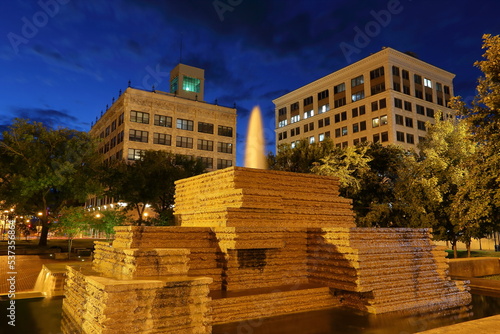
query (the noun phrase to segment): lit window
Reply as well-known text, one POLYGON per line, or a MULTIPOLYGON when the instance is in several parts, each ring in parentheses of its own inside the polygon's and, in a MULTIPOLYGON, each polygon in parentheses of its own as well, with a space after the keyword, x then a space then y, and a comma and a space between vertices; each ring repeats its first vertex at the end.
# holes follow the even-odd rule
POLYGON ((323 133, 319 134, 319 140, 320 142, 324 141, 325 137, 325 135, 326 134, 323 133))
POLYGON ((364 98, 364 91, 359 91, 361 92, 357 92, 353 94, 352 95, 352 102, 358 101, 364 98))
POLYGON ((424 78, 424 86, 427 87, 432 88, 432 81, 430 79, 424 78))
POLYGON ((282 127, 286 126, 288 122, 286 121, 288 120, 283 120, 278 123, 278 127, 282 127))
POLYGON ((319 109, 319 112, 317 113, 323 113, 328 111, 329 110, 330 110, 329 104, 324 104, 326 105, 322 105, 319 109))
POLYGON ((381 126, 380 125, 380 120, 377 116, 377 118, 373 118, 372 121, 372 126, 373 128, 381 126))
POLYGON ((315 137, 313 136, 309 138, 309 143, 311 144, 315 143, 315 137))
POLYGON ((178 88, 178 77, 173 78, 170 84, 170 92, 173 93, 177 92, 178 88))
POLYGON ((292 124, 296 122, 300 121, 300 115, 294 115, 296 116, 292 116, 290 120, 291 121, 291 125, 292 124))
POLYGON ((183 78, 183 90, 188 91, 199 93, 200 91, 200 86, 201 80, 196 78, 193 78, 185 76, 183 78))

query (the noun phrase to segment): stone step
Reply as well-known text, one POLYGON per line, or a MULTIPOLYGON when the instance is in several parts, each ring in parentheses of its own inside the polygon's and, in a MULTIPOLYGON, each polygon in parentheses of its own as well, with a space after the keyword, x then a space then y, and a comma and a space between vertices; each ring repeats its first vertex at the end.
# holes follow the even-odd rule
POLYGON ((213 324, 219 324, 271 316, 323 309, 339 306, 340 304, 339 300, 331 294, 329 288, 310 284, 304 284, 302 285, 293 285, 277 286, 266 288, 241 290, 228 292, 220 291, 211 293, 212 300, 211 304, 213 312, 213 324))

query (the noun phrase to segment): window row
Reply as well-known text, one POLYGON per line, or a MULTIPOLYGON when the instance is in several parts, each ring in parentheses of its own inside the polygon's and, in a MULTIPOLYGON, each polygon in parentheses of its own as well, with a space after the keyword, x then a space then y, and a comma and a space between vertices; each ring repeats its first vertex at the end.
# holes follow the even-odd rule
MULTIPOLYGON (((403 109, 407 111, 412 112, 413 110, 412 103, 408 101, 404 101, 398 98, 394 98, 394 105, 396 108, 403 109)), ((426 117, 434 118, 435 112, 434 114, 434 109, 428 107, 426 108, 420 105, 416 104, 416 113, 418 114, 428 116, 426 117)))
MULTIPOLYGON (((149 124, 150 120, 150 114, 145 112, 136 111, 132 110, 130 113, 130 121, 133 122, 145 124, 149 124)), ((172 117, 168 116, 155 114, 154 117, 154 125, 159 126, 172 128, 172 117)), ((176 128, 181 130, 194 131, 194 121, 191 120, 178 118, 176 121, 176 128)), ((214 134, 214 124, 205 122, 198 122, 198 132, 203 133, 214 134)), ((233 127, 219 125, 217 129, 218 131, 218 135, 230 137, 233 137, 233 127)))

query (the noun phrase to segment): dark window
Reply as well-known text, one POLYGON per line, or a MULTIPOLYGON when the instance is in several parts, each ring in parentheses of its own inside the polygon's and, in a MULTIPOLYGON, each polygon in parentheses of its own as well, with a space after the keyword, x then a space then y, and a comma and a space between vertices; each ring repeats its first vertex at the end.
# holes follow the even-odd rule
POLYGON ((396 114, 395 117, 395 121, 397 125, 402 125, 404 124, 404 120, 403 116, 396 114))
MULTIPOLYGON (((202 122, 198 122, 198 132, 203 133, 213 134, 214 132, 214 124, 202 122)), ((286 109, 285 107, 285 111, 286 113, 286 109)))
POLYGON ((427 116, 433 118, 434 118, 434 110, 431 108, 427 108, 426 111, 427 116))
POLYGON ((379 110, 378 109, 378 103, 379 102, 375 101, 371 103, 371 108, 372 112, 375 111, 379 110))
POLYGON ((400 108, 401 110, 402 106, 402 100, 397 98, 396 99, 395 97, 394 102, 396 108, 400 108))
POLYGON ((198 150, 213 151, 213 141, 209 140, 198 139, 197 142, 197 148, 198 150))
POLYGON ((338 128, 336 129, 335 130, 335 136, 336 138, 341 137, 341 130, 342 129, 338 128))
POLYGON ((399 92, 401 91, 401 87, 400 83, 394 82, 393 85, 393 89, 399 92))
POLYGON ((189 148, 193 148, 193 138, 180 136, 177 136, 176 139, 176 146, 178 147, 189 148))
POLYGON ((433 97, 431 93, 426 93, 425 96, 425 100, 429 102, 433 102, 433 97))
POLYGON ((129 132, 129 140, 131 141, 148 143, 148 132, 139 130, 130 129, 129 132))
POLYGON ((376 143, 380 141, 380 135, 378 134, 374 134, 373 137, 373 143, 376 143))
POLYGON ((124 113, 122 113, 118 118, 118 126, 119 126, 124 123, 124 113))
POLYGON ((334 108, 337 108, 345 105, 346 103, 346 98, 344 97, 339 99, 338 99, 334 101, 334 108))
POLYGON ((410 95, 410 87, 405 85, 403 87, 403 93, 407 95, 410 95))
POLYGON ((145 124, 149 124, 149 113, 141 112, 132 110, 130 113, 130 121, 133 122, 141 123, 145 124))
POLYGON ((379 108, 381 109, 386 108, 386 100, 385 98, 380 100, 379 101, 379 108))
POLYGON ((116 120, 112 122, 111 127, 111 132, 115 131, 117 127, 117 122, 116 120))
POLYGON ((402 75, 403 79, 409 79, 409 72, 406 70, 402 70, 402 75))
POLYGON ((329 126, 330 124, 330 117, 326 117, 324 120, 325 126, 329 126))
POLYGON ((318 121, 318 128, 322 128, 324 125, 324 121, 325 120, 321 119, 319 120, 318 121))
POLYGON ((293 111, 298 110, 299 108, 299 102, 294 102, 296 103, 291 104, 290 108, 292 112, 293 111))
POLYGON ((425 115, 425 108, 422 106, 417 104, 416 106, 416 110, 417 114, 424 115, 425 115))
POLYGON ((366 121, 362 121, 361 123, 360 121, 360 131, 362 131, 366 130, 366 121))
POLYGON ((108 126, 105 130, 105 137, 109 136, 110 132, 110 126, 108 126))
POLYGON ((392 72, 394 76, 399 76, 400 74, 400 69, 398 67, 394 66, 392 66, 392 72))
POLYGON ((232 127, 224 126, 219 125, 218 128, 218 135, 229 137, 233 137, 233 129, 232 127))
POLYGON ((217 159, 217 169, 221 169, 229 167, 233 166, 232 165, 232 160, 221 159, 217 159))
POLYGON ((411 118, 406 117, 405 119, 405 123, 406 127, 410 127, 413 128, 413 119, 411 118))
POLYGON ((171 135, 169 134, 158 133, 154 133, 153 136, 153 143, 156 144, 170 146, 171 144, 171 135))
POLYGON ((167 127, 171 128, 172 126, 172 117, 161 115, 159 115, 155 114, 154 119, 154 125, 159 126, 167 127))
POLYGON ((387 142, 389 140, 388 136, 388 132, 382 132, 381 135, 381 141, 383 142, 387 142))
POLYGON ((370 71, 370 79, 374 79, 384 75, 384 67, 380 67, 374 70, 370 71))
POLYGON ((321 100, 326 98, 329 97, 329 91, 328 89, 323 91, 319 93, 318 94, 318 100, 321 100))
POLYGON ((365 114, 366 113, 364 104, 363 106, 360 106, 359 109, 359 114, 360 116, 365 114))
POLYGON ((213 158, 207 157, 200 157, 201 162, 207 167, 205 168, 213 169, 213 158))
POLYGON ((355 133, 359 132, 359 125, 358 123, 354 123, 352 126, 353 130, 353 133, 355 133))
POLYGON ((303 100, 304 106, 308 105, 313 103, 313 97, 311 96, 309 97, 308 97, 303 100))
POLYGON ((396 132, 396 137, 397 141, 404 142, 405 142, 405 136, 403 132, 397 131, 396 132))
MULTIPOLYGON (((217 151, 223 153, 231 153, 233 152, 232 145, 231 143, 218 142, 217 145, 217 151)), ((284 139, 287 139, 286 132, 283 133, 285 134, 284 139)))
POLYGON ((450 93, 450 87, 445 85, 444 88, 444 93, 449 95, 450 93))
POLYGON ((117 139, 117 144, 118 144, 122 142, 123 142, 124 136, 124 131, 122 130, 119 134, 118 132, 117 139))
POLYGON ((415 89, 415 96, 418 98, 423 99, 423 92, 421 90, 415 89))
POLYGON ((417 121, 417 127, 420 131, 421 130, 425 131, 426 129, 426 127, 425 122, 421 121, 417 121))
POLYGON ((412 106, 411 102, 407 101, 404 101, 404 109, 408 111, 412 111, 412 106))
POLYGON ((382 92, 385 91, 385 83, 381 83, 376 85, 372 87, 371 88, 371 95, 374 95, 382 92))
POLYGON ((337 123, 341 121, 340 114, 341 113, 334 115, 334 119, 335 123, 337 123))
POLYGON ((414 81, 416 84, 420 84, 421 86, 422 82, 422 77, 419 75, 415 74, 414 77, 414 81))
POLYGON ((406 134, 406 139, 407 143, 412 144, 414 144, 414 135, 412 134, 406 134))
POLYGON ((359 115, 358 110, 358 108, 353 108, 352 111, 352 116, 353 118, 358 116, 359 115))
POLYGON ((280 115, 278 116, 282 116, 286 115, 287 111, 287 108, 285 107, 281 108, 280 107, 278 114, 280 115))

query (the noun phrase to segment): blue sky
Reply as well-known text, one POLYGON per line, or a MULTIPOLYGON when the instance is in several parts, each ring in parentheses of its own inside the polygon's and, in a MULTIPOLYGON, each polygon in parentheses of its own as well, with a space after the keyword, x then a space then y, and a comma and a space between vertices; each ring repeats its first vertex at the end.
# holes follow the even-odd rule
POLYGON ((0 129, 5 129, 15 117, 30 118, 55 127, 62 126, 88 132, 91 123, 131 81, 133 87, 169 91, 168 73, 179 61, 182 38, 182 63, 205 69, 205 101, 228 106, 238 105, 238 165, 242 164, 242 155, 249 112, 255 104, 263 110, 265 134, 269 150, 274 150, 274 110, 273 99, 369 55, 387 45, 402 52, 412 51, 425 61, 456 74, 454 85, 456 94, 471 100, 479 72, 472 64, 483 55, 481 36, 485 33, 500 34, 500 2, 495 0, 485 1, 395 0, 383 1, 353 0, 349 1, 207 0, 160 1, 148 0, 79 1, 75 0, 47 0, 19 1, 13 0, 4 5, 0 15, 0 32, 2 37, 0 45, 0 129), (370 34, 360 39, 359 31, 370 34))

